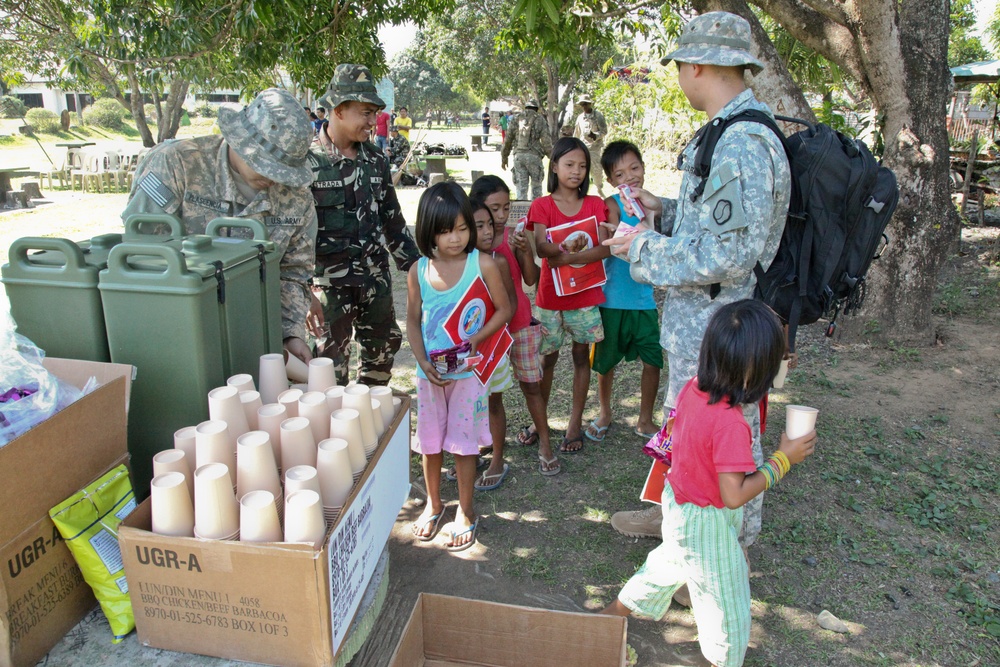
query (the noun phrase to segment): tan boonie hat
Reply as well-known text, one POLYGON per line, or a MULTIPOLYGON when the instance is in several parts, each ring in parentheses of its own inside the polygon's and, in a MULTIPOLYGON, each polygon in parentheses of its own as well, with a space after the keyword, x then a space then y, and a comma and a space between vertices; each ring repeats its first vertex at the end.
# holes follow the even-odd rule
POLYGON ((593 100, 591 99, 589 95, 583 95, 578 99, 578 104, 593 104, 593 100))
POLYGON ((255 172, 277 183, 292 187, 305 187, 313 182, 313 172, 305 162, 314 134, 312 125, 298 101, 289 92, 275 88, 271 88, 261 92, 248 106, 239 111, 220 106, 217 121, 221 132, 227 143, 255 172))
POLYGON ((725 66, 748 66, 754 75, 763 70, 763 64, 750 53, 752 40, 750 25, 743 17, 727 12, 710 12, 694 18, 685 25, 678 40, 678 48, 663 58, 660 63, 665 66, 672 60, 689 63, 725 66))
POLYGON ((373 104, 382 109, 386 107, 385 102, 378 96, 373 78, 369 69, 363 65, 351 64, 338 64, 327 90, 319 102, 328 109, 332 109, 347 101, 355 101, 373 104))

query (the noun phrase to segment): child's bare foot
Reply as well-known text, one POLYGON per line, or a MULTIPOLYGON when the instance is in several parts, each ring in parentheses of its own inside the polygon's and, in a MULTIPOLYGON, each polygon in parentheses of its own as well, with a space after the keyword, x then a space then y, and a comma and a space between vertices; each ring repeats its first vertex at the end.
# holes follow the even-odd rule
POLYGON ((424 510, 411 527, 413 533, 416 538, 422 541, 428 541, 434 538, 439 530, 444 513, 444 509, 443 504, 435 510, 431 504, 427 504, 424 510))
POLYGON ((650 419, 648 420, 639 420, 636 427, 636 433, 646 435, 659 433, 660 427, 650 419))

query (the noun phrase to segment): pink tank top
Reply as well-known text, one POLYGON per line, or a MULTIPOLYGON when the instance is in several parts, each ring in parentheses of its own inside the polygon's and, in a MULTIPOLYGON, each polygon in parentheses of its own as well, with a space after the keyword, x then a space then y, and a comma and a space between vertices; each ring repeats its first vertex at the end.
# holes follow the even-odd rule
POLYGON ((494 254, 500 253, 507 260, 517 296, 517 306, 515 314, 509 325, 509 331, 513 333, 525 328, 530 324, 532 315, 531 304, 523 289, 523 281, 521 268, 509 244, 509 237, 510 227, 505 227, 503 242, 494 249, 494 254))

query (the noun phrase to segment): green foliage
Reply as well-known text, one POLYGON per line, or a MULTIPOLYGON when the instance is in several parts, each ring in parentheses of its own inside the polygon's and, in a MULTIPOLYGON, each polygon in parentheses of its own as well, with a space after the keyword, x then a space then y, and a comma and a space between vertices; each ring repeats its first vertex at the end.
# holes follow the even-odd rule
POLYGON ((27 108, 23 101, 16 97, 11 95, 5 95, 0 98, 0 115, 4 118, 20 118, 25 115, 27 108))
POLYGON ((948 62, 949 67, 990 59, 990 54, 980 38, 972 32, 976 26, 975 6, 973 0, 951 0, 950 9, 951 29, 949 37, 948 62))
POLYGON ((396 106, 406 106, 414 117, 421 118, 429 111, 446 111, 457 112, 469 109, 480 102, 469 95, 458 91, 442 77, 441 73, 434 66, 419 56, 422 50, 417 44, 399 54, 390 64, 390 77, 395 84, 396 106))
POLYGON ((206 101, 202 101, 197 103, 192 109, 190 113, 193 117, 210 118, 217 118, 217 107, 206 101))
POLYGON ((128 112, 118 101, 110 98, 102 98, 97 100, 83 111, 83 119, 86 124, 110 130, 120 131, 124 129, 128 112))
POLYGON ((60 123, 59 116, 53 112, 42 108, 32 108, 27 111, 25 118, 33 132, 37 132, 54 134, 60 131, 61 127, 60 123))

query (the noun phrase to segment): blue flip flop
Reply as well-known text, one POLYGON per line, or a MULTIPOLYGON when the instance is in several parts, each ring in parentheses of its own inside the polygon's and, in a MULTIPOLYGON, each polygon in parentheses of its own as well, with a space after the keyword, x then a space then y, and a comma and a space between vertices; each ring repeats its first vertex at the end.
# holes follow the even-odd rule
POLYGON ((487 475, 485 471, 479 476, 474 484, 474 489, 480 491, 488 491, 498 488, 503 482, 509 471, 509 465, 504 463, 502 472, 494 475, 487 475), (487 484, 479 484, 481 479, 484 483, 488 480, 497 480, 493 483, 487 484))
POLYGON ((441 521, 444 515, 444 511, 427 518, 421 525, 414 521, 411 527, 414 535, 418 540, 426 542, 433 540, 438 533, 441 526, 441 521), (424 535, 418 533, 424 530, 430 523, 434 523, 431 533, 424 535))
POLYGON ((471 533, 471 539, 467 542, 463 544, 446 547, 449 552, 457 552, 465 550, 469 548, 477 542, 476 536, 478 527, 479 520, 477 517, 477 520, 467 528, 457 533, 453 529, 451 532, 451 541, 454 542, 456 538, 461 537, 467 534, 471 533))
POLYGON ((584 436, 588 439, 595 442, 603 442, 613 422, 609 422, 609 424, 603 427, 598 425, 595 418, 584 431, 584 436), (591 436, 591 430, 592 428, 595 434, 591 436))

